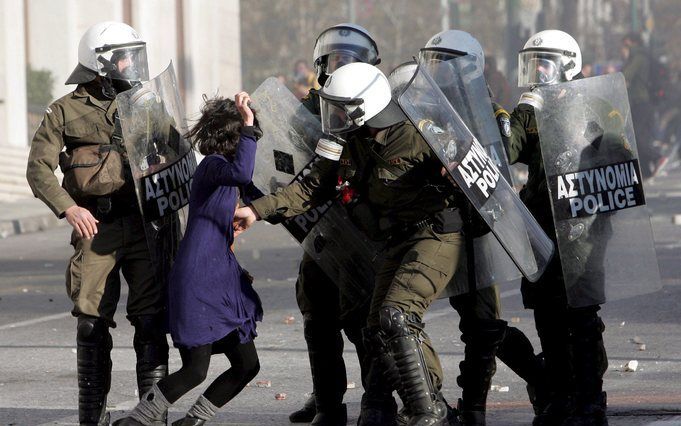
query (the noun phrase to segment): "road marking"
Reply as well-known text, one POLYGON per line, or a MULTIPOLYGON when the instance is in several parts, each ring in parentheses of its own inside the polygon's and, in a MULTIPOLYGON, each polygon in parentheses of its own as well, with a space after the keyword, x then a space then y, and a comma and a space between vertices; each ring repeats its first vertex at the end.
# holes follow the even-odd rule
POLYGON ((63 313, 57 314, 41 317, 30 320, 7 324, 0 327, 0 331, 10 329, 37 324, 54 320, 66 318, 72 316, 70 312, 63 313))
MULTIPOLYGON (((71 312, 64 312, 66 313, 55 314, 24 321, 13 323, 8 324, 0 326, 0 331, 10 329, 14 329, 20 327, 37 324, 54 320, 60 319, 67 318, 72 316, 71 312)), ((116 308, 125 307, 125 303, 119 303, 116 308)))

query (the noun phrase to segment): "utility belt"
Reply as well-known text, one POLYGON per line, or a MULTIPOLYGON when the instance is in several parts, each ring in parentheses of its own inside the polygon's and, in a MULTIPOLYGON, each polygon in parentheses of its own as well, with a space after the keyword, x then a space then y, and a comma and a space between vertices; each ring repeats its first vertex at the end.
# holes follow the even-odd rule
POLYGON ((392 243, 404 241, 419 232, 426 229, 430 229, 434 232, 440 234, 452 233, 461 231, 463 227, 463 221, 458 208, 448 208, 421 220, 413 222, 401 222, 391 227, 388 231, 388 240, 392 243))
POLYGON ((110 223, 120 218, 133 215, 139 215, 140 211, 136 199, 131 199, 118 195, 116 196, 109 196, 93 197, 83 200, 79 204, 90 211, 96 219, 103 223, 110 223))

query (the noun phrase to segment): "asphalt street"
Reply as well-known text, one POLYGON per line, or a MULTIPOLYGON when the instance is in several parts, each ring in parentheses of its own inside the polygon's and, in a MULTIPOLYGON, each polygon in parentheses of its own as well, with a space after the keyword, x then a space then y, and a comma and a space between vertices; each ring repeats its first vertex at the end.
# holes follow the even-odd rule
MULTIPOLYGON (((71 307, 64 288, 64 271, 71 252, 68 226, 42 232, 15 236, 0 240, 0 425, 77 425, 77 404, 75 320, 69 313, 71 307)), ((651 188, 649 202, 653 213, 664 211, 666 216, 653 218, 657 255, 662 277, 662 288, 656 292, 607 303, 602 312, 606 327, 605 337, 610 365, 605 377, 610 413, 610 425, 681 425, 681 253, 681 225, 672 224, 673 211, 681 211, 681 199, 668 196, 678 180, 667 178, 651 188), (633 360, 639 361, 636 372, 625 371, 624 365, 633 360)), ((266 314, 256 341, 262 367, 259 375, 247 388, 222 410, 212 425, 287 425, 289 413, 302 404, 311 390, 309 367, 302 331, 302 319, 295 302, 294 287, 301 250, 280 227, 260 223, 236 242, 239 261, 255 276, 255 286, 263 301, 266 314), (274 395, 286 393, 285 399, 277 399, 274 395)), ((114 331, 113 380, 108 407, 115 419, 136 404, 135 366, 131 327, 125 317, 125 289, 116 318, 118 326, 114 331)), ((458 316, 444 299, 433 304, 426 318, 427 330, 440 354, 446 376, 443 393, 454 404, 460 393, 455 381, 463 349, 458 330, 458 316)), ((489 426, 530 424, 532 415, 524 384, 500 362, 489 397, 489 426)), ((502 287, 504 318, 525 332, 539 348, 531 312, 522 308, 517 284, 502 287)), ((346 342, 346 359, 349 383, 346 399, 351 424, 356 421, 362 389, 354 349, 346 342)), ((171 410, 171 419, 179 418, 209 382, 182 398, 171 410)), ((214 356, 208 381, 229 367, 226 359, 214 356)), ((180 365, 178 352, 172 349, 170 369, 175 371, 180 365)))

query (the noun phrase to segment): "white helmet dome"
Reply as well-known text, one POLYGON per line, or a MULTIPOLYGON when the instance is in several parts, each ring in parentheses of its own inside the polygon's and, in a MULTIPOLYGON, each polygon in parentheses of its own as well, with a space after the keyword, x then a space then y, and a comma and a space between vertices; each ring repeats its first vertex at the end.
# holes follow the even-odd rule
POLYGON ((464 82, 469 82, 483 76, 484 70, 484 53, 481 45, 477 39, 467 32, 459 30, 448 30, 439 33, 430 38, 419 54, 419 61, 442 90, 457 83, 460 79, 464 82))
POLYGON ((518 86, 522 87, 552 84, 572 80, 582 69, 582 58, 581 51, 577 42, 570 34, 559 30, 543 30, 530 37, 519 54, 518 65, 518 86))
POLYGON ((422 50, 445 51, 450 51, 460 56, 469 55, 476 57, 480 62, 480 67, 484 69, 484 54, 482 46, 477 39, 467 32, 459 30, 447 30, 437 34, 430 38, 422 50))
POLYGON ((337 69, 344 65, 355 62, 359 62, 376 65, 380 62, 377 45, 368 31, 360 25, 349 23, 342 23, 326 29, 320 34, 315 43, 313 54, 313 63, 318 80, 333 73, 337 69))
POLYGON ((365 124, 371 127, 381 128, 389 126, 400 120, 394 121, 391 113, 393 108, 387 108, 391 102, 391 89, 387 77, 375 66, 363 63, 351 63, 340 68, 329 76, 325 84, 319 92, 321 103, 322 129, 328 133, 343 133, 356 129, 365 124), (384 110, 387 114, 381 114, 384 110))
POLYGON ((141 81, 148 80, 148 70, 146 50, 146 43, 133 28, 126 24, 112 21, 104 21, 91 26, 84 34, 79 42, 78 53, 78 59, 79 65, 68 80, 66 84, 81 83, 92 80, 95 75, 106 76, 115 79, 131 81, 141 81), (86 81, 81 81, 86 73, 89 69, 91 78, 86 81))

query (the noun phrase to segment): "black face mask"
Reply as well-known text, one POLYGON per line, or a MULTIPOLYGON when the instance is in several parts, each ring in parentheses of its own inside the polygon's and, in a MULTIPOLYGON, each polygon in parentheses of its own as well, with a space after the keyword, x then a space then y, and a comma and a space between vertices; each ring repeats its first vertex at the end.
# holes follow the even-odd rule
POLYGON ((101 91, 104 96, 109 99, 114 99, 118 94, 131 89, 136 86, 142 84, 138 81, 134 81, 114 79, 107 76, 101 78, 101 91))

